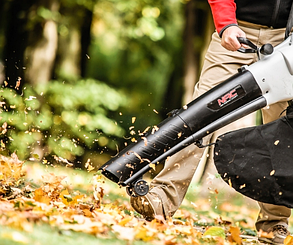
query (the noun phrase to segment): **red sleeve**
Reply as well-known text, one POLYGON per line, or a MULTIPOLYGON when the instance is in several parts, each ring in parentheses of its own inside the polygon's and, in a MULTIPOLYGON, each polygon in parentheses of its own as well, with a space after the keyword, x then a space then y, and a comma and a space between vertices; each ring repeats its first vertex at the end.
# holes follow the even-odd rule
POLYGON ((237 25, 236 14, 236 5, 234 1, 235 0, 208 0, 209 4, 211 8, 215 26, 218 33, 222 33, 222 32, 225 28, 226 27, 232 25, 237 25))

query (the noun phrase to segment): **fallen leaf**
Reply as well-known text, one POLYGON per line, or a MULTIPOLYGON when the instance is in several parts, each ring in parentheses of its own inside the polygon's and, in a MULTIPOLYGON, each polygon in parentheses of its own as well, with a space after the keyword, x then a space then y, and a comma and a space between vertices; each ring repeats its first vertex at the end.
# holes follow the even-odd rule
POLYGON ((273 232, 268 232, 270 233, 266 232, 264 232, 261 228, 258 232, 258 237, 269 238, 273 238, 274 237, 273 232))
POLYGON ((223 228, 222 227, 218 227, 215 226, 208 228, 207 231, 204 232, 203 237, 203 238, 214 237, 220 237, 224 239, 225 239, 225 232, 223 228))
POLYGON ((118 224, 118 225, 123 226, 124 226, 132 220, 134 218, 131 216, 130 216, 123 218, 118 224))
POLYGON ((18 181, 22 174, 22 167, 24 162, 19 160, 16 154, 14 153, 10 156, 12 157, 7 157, 0 155, 0 166, 1 180, 5 182, 3 183, 2 181, 2 184, 8 183, 10 181, 14 181, 12 182, 18 181))
POLYGON ((284 245, 293 245, 293 236, 289 235, 285 238, 284 243, 284 245))
POLYGON ((42 188, 38 188, 37 190, 36 188, 34 195, 35 193, 34 199, 35 201, 47 204, 48 205, 50 204, 51 200, 45 193, 42 188))
POLYGON ((117 234, 120 239, 132 241, 134 239, 135 235, 134 230, 133 228, 125 227, 118 225, 113 225, 112 228, 113 231, 117 234))
POLYGON ((242 240, 240 236, 241 233, 239 227, 230 226, 229 231, 231 235, 230 238, 231 238, 231 242, 235 242, 238 244, 236 245, 240 245, 242 244, 242 240))

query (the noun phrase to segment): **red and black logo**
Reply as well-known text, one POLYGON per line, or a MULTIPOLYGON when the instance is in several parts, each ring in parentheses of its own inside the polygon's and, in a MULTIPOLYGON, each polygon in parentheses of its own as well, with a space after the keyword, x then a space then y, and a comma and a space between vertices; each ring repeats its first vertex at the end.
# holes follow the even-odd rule
POLYGON ((242 98, 245 94, 245 92, 243 88, 239 85, 234 88, 228 91, 224 94, 215 100, 209 103, 208 106, 210 109, 217 110, 227 105, 236 99, 238 99, 242 98))
POLYGON ((228 92, 228 93, 224 95, 220 98, 217 100, 219 107, 221 107, 229 102, 234 99, 238 97, 238 95, 236 91, 236 89, 234 89, 228 92))

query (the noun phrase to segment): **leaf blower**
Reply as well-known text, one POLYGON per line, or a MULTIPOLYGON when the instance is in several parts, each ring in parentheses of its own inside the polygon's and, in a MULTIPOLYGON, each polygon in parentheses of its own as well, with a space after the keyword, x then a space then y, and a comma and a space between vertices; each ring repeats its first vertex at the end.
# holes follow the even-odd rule
POLYGON ((245 38, 239 38, 240 43, 244 43, 250 47, 242 48, 238 51, 246 53, 251 52, 257 53, 259 60, 249 66, 244 66, 239 69, 237 73, 219 85, 210 90, 180 109, 174 110, 170 113, 170 116, 154 127, 143 135, 134 143, 125 148, 114 157, 103 165, 100 169, 103 175, 119 185, 125 187, 129 195, 142 196, 148 193, 149 189, 148 183, 143 179, 143 175, 147 172, 152 169, 152 165, 156 164, 191 144, 195 144, 201 147, 202 138, 228 124, 268 105, 281 101, 288 101, 293 99, 293 53, 292 36, 289 36, 280 44, 274 48, 270 44, 266 44, 259 48, 245 38))

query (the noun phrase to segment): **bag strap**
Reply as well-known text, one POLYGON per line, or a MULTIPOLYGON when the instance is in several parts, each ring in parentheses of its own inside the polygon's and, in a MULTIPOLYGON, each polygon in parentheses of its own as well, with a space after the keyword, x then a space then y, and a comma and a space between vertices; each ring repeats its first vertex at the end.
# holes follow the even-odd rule
POLYGON ((293 26, 293 1, 291 7, 291 8, 288 19, 285 33, 285 39, 287 39, 290 33, 293 26))

